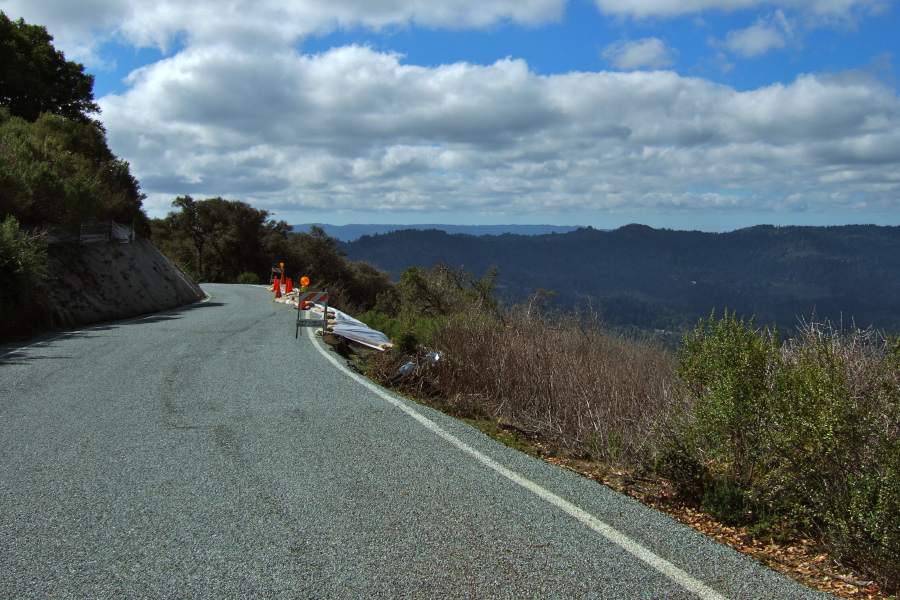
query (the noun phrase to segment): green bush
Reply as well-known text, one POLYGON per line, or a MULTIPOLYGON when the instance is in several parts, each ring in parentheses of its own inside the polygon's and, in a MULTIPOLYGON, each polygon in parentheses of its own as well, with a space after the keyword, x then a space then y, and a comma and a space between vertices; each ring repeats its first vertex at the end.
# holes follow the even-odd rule
POLYGON ((244 272, 238 276, 237 281, 238 284, 255 285, 260 285, 259 277, 256 273, 248 272, 244 272))
POLYGON ((896 343, 868 331, 835 331, 829 324, 807 323, 792 340, 779 345, 777 332, 755 330, 752 324, 727 313, 720 321, 712 317, 686 336, 679 357, 680 373, 693 408, 659 452, 660 469, 713 514, 728 522, 767 526, 776 523, 815 527, 838 555, 867 571, 888 589, 900 586, 900 400, 900 371, 896 343))
POLYGON ((772 499, 787 508, 804 513, 815 523, 839 553, 868 570, 887 587, 900 587, 900 427, 900 371, 896 355, 885 341, 871 331, 836 331, 826 324, 811 324, 802 329, 799 336, 785 347, 778 388, 778 405, 773 415, 775 450, 781 461, 773 481, 782 491, 772 499))
POLYGON ((99 127, 44 113, 33 123, 11 115, 6 108, 0 109, 0 213, 15 216, 23 223, 58 222, 74 225, 86 220, 114 219, 123 222, 134 222, 140 233, 146 233, 148 220, 142 209, 143 194, 127 163, 115 157, 108 147, 104 131, 99 127))
POLYGON ((355 279, 359 286, 369 291, 368 296, 377 298, 374 303, 369 303, 370 309, 359 318, 372 328, 382 332, 390 338, 397 351, 414 354, 418 347, 431 345, 436 331, 447 326, 455 316, 463 314, 494 314, 498 303, 491 295, 497 271, 491 267, 481 279, 476 280, 468 271, 441 264, 434 268, 410 267, 402 273, 400 283, 394 286, 383 280, 385 276, 366 263, 354 263, 354 269, 358 274, 355 279))
POLYGON ((748 322, 726 312, 718 322, 713 315, 685 337, 679 353, 680 368, 678 373, 687 384, 694 397, 696 438, 702 444, 694 449, 699 455, 691 459, 682 456, 681 461, 699 461, 707 465, 702 480, 694 483, 702 491, 705 507, 722 520, 732 523, 741 523, 752 518, 755 496, 767 475, 770 457, 769 421, 771 409, 773 368, 779 361, 778 331, 754 329, 752 320, 748 322))
POLYGON ((46 249, 36 238, 21 229, 17 220, 9 215, 0 225, 0 313, 7 317, 0 322, 0 338, 4 339, 29 333, 46 320, 38 285, 45 276, 46 268, 46 249))
POLYGON ((476 280, 469 271, 443 263, 433 268, 410 267, 401 274, 401 280, 396 287, 395 306, 392 314, 424 315, 434 317, 472 311, 496 311, 498 304, 492 293, 495 288, 494 282, 499 273, 495 267, 490 267, 482 278, 476 280))
POLYGON ((393 317, 373 309, 359 318, 370 327, 385 334, 393 343, 396 351, 405 353, 414 354, 419 346, 429 346, 433 332, 437 327, 448 320, 446 317, 429 317, 406 315, 399 317, 393 317))

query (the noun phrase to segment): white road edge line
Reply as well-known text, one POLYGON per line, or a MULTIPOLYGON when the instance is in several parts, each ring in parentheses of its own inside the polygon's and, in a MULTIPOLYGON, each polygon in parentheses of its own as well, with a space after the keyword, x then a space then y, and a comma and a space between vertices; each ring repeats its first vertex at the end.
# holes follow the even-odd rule
POLYGON ((308 336, 320 353, 348 376, 410 416, 426 428, 501 475, 533 493, 545 501, 557 507, 689 591, 696 594, 703 600, 726 600, 728 599, 709 587, 702 582, 591 514, 516 472, 508 468, 457 438, 411 406, 404 403, 385 390, 359 374, 352 372, 319 343, 312 328, 307 328, 308 336))

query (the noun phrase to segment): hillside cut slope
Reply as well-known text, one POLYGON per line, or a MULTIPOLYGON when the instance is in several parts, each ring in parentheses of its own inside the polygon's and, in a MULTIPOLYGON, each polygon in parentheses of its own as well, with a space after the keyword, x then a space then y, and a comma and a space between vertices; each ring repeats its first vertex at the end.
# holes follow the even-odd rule
POLYGON ((54 320, 58 326, 70 327, 126 318, 173 308, 202 299, 205 295, 197 283, 190 279, 162 255, 148 240, 139 238, 129 243, 103 243, 79 245, 60 244, 48 246, 48 278, 44 284, 46 297, 55 308, 54 320))

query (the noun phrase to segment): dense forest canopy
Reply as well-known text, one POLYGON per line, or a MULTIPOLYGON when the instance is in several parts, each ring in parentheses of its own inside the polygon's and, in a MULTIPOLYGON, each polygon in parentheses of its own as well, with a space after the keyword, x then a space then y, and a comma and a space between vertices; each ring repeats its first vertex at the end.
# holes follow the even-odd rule
POLYGON ((557 306, 566 309, 591 303, 601 310, 607 324, 647 329, 686 330, 716 309, 721 313, 726 308, 748 316, 755 315, 759 324, 776 323, 790 328, 813 315, 849 325, 900 330, 900 227, 857 226, 829 227, 783 227, 759 226, 726 233, 661 230, 635 224, 608 232, 585 228, 567 234, 477 236, 410 230, 365 237, 341 246, 352 260, 365 260, 397 277, 408 266, 434 266, 444 260, 480 273, 493 264, 499 268, 498 295, 507 302, 518 302, 541 288, 557 292, 557 306))
POLYGON ((64 54, 53 47, 52 42, 53 38, 43 26, 26 24, 23 19, 12 21, 0 10, 0 106, 8 108, 11 114, 34 122, 44 113, 54 114, 73 121, 91 122, 91 114, 99 113, 100 109, 94 101, 93 92, 94 76, 84 72, 83 65, 65 59, 64 54))
POLYGON ((302 276, 310 277, 316 289, 328 288, 348 308, 367 310, 373 305, 378 295, 391 285, 387 275, 364 263, 351 263, 339 248, 337 240, 326 235, 320 227, 311 227, 309 232, 294 232, 286 222, 273 220, 269 211, 257 209, 242 201, 217 198, 195 200, 188 195, 173 200, 173 210, 164 219, 152 219, 153 242, 161 251, 198 281, 256 283, 268 281, 272 267, 285 263, 285 273, 297 281, 302 276))

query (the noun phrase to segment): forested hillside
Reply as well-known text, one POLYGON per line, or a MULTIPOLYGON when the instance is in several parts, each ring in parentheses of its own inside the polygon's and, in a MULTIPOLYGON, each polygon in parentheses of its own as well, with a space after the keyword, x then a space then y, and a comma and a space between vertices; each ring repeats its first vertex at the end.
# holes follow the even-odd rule
POLYGON ((482 274, 490 265, 498 266, 497 295, 506 302, 520 301, 541 288, 557 293, 557 306, 564 308, 594 304, 609 325, 652 329, 685 330, 716 309, 720 315, 725 308, 747 316, 755 315, 758 323, 776 323, 790 328, 813 315, 850 325, 900 331, 900 228, 872 226, 810 227, 757 226, 728 233, 662 230, 633 224, 610 232, 584 228, 567 234, 478 236, 409 230, 361 238, 341 246, 352 260, 365 260, 397 277, 408 266, 433 266, 442 261, 482 274))
POLYGON ((478 225, 414 224, 410 225, 394 224, 362 224, 334 225, 317 223, 291 225, 295 231, 308 231, 312 226, 320 227, 329 236, 345 242, 354 241, 365 235, 383 234, 401 230, 410 229, 422 230, 435 229, 451 233, 459 233, 473 235, 500 235, 506 233, 511 233, 525 235, 535 235, 570 232, 579 228, 574 226, 532 225, 478 225))

